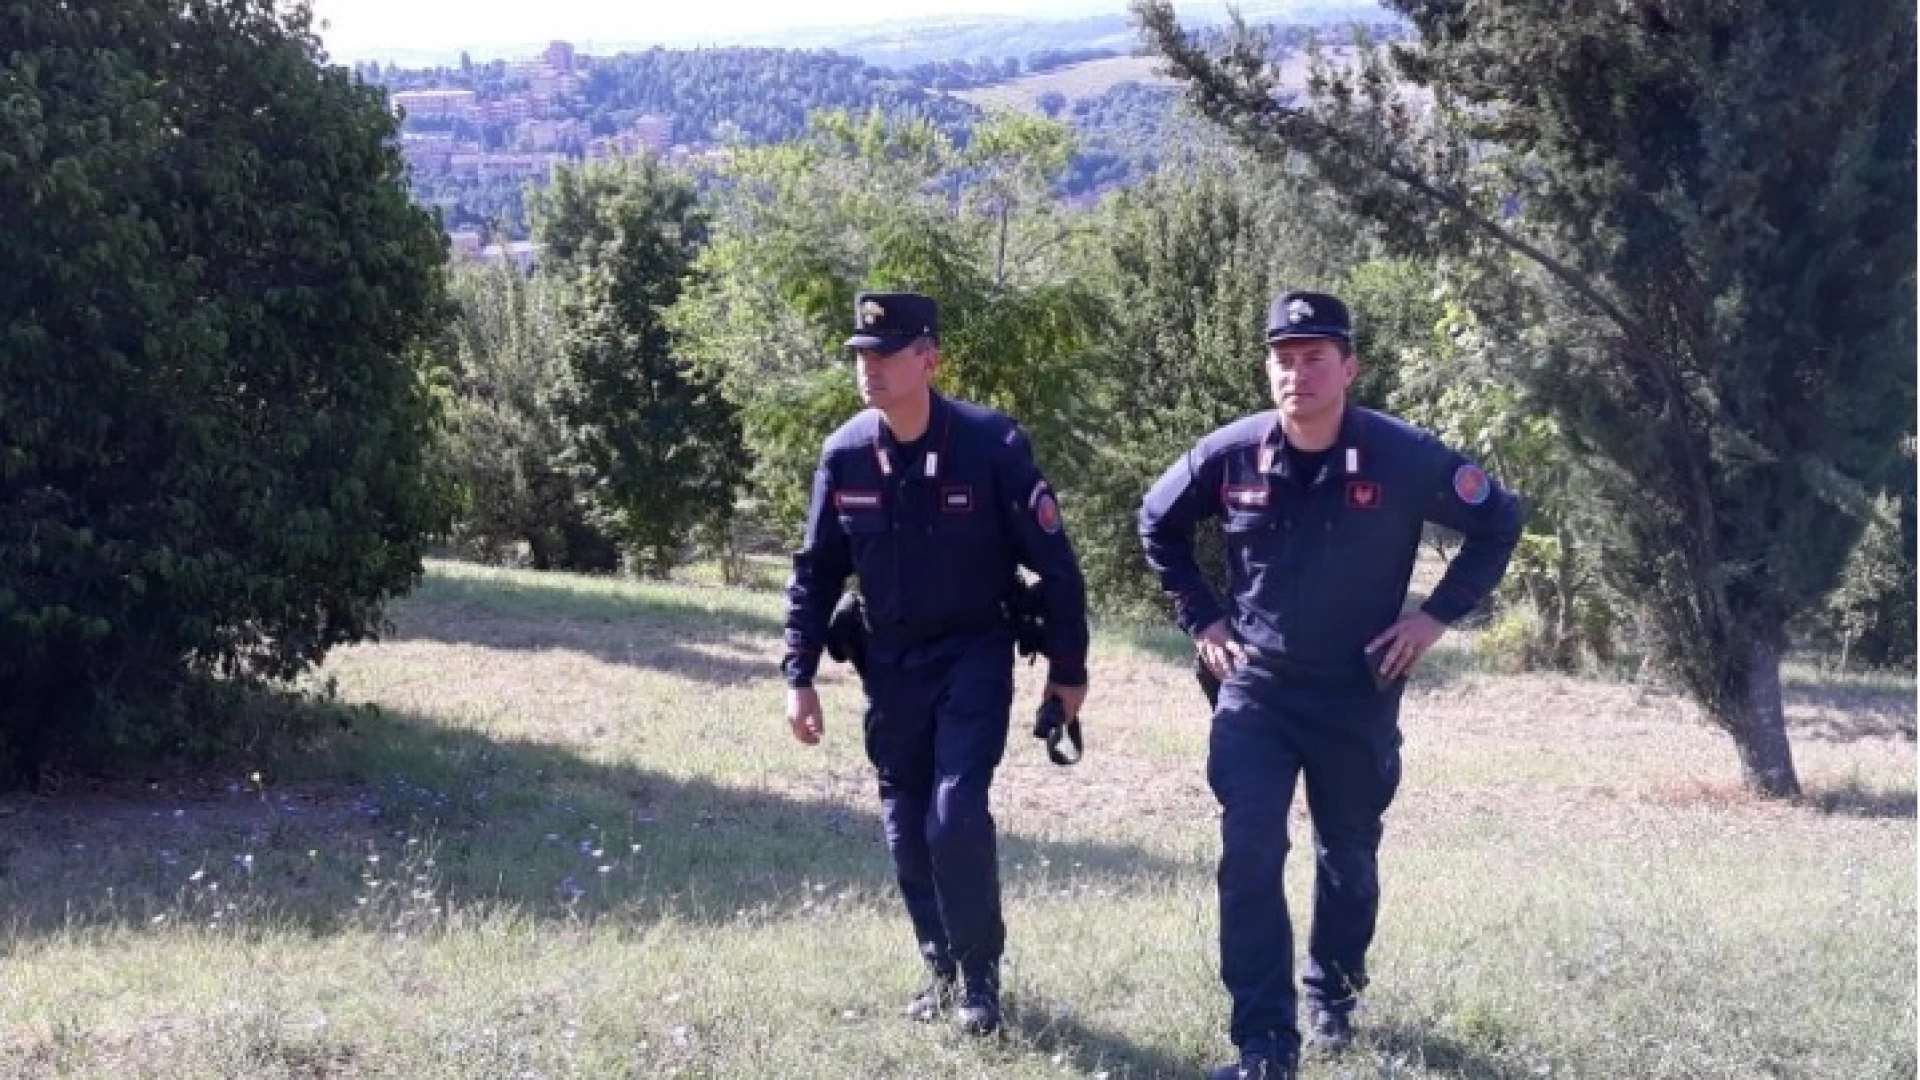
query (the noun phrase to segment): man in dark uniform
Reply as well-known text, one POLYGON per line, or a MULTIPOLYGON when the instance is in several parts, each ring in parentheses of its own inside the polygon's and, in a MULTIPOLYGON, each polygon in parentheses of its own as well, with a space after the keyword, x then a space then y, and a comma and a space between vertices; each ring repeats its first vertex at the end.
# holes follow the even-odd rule
POLYGON ((1223 810, 1219 890, 1222 978, 1232 998, 1230 1029, 1240 1060, 1215 1072, 1216 1080, 1292 1078, 1298 1058, 1292 931, 1283 888, 1288 816, 1297 779, 1303 774, 1316 849, 1315 893, 1305 986, 1314 1041, 1334 1053, 1351 1043, 1351 1013, 1366 982, 1365 956, 1374 934, 1379 898, 1376 858, 1383 817, 1400 781, 1398 710, 1403 679, 1447 627, 1477 606, 1502 578, 1521 529, 1519 502, 1475 465, 1419 428, 1346 402, 1358 371, 1347 308, 1333 295, 1290 291, 1276 298, 1269 313, 1267 372, 1276 411, 1251 416, 1209 434, 1159 478, 1144 500, 1138 520, 1147 556, 1206 666, 1221 682, 1210 738, 1207 776, 1223 810), (1402 613, 1424 525, 1431 521, 1463 534, 1464 544, 1430 597, 1416 610, 1402 613), (1192 537, 1199 522, 1222 518, 1231 580, 1230 609, 1209 589, 1195 560, 1192 537))
POLYGON ((796 737, 811 746, 823 735, 823 716, 813 682, 832 614, 850 572, 859 578, 867 629, 861 676, 870 705, 864 746, 878 774, 886 837, 909 916, 933 982, 908 1005, 909 1016, 931 1021, 958 1004, 957 1020, 968 1033, 989 1034, 1000 1026, 999 967, 1005 938, 989 787, 1009 734, 1015 634, 1005 611, 1022 566, 1039 575, 1049 667, 1046 694, 1059 700, 1069 721, 1077 717, 1087 686, 1085 586, 1053 492, 1035 464, 1024 432, 1002 414, 933 393, 929 384, 940 362, 936 302, 913 293, 863 293, 855 299, 855 334, 849 339, 865 409, 827 439, 815 476, 804 544, 794 555, 785 628, 788 720, 796 737))

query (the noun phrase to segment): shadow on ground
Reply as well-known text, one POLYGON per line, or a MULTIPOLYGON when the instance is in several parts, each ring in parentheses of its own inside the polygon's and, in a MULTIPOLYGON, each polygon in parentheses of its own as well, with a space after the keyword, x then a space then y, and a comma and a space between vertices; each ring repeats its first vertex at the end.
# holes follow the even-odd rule
POLYGON ((1199 1075, 1202 1071, 1194 1062, 1183 1060, 1158 1050, 1143 1048, 1113 1031, 1089 1025, 1073 1015, 1053 1009, 1045 1003, 1008 996, 1007 1026, 1010 1033, 1039 1053, 1056 1060, 1079 1075, 1105 1076, 1115 1080, 1145 1080, 1199 1075))
POLYGON ((1422 1070, 1422 1074, 1471 1080, 1518 1080, 1547 1074, 1487 1054, 1462 1039, 1403 1020, 1377 1020, 1369 1023, 1350 1058, 1362 1060, 1369 1055, 1380 1057, 1380 1076, 1398 1075, 1410 1064, 1422 1070))
MULTIPOLYGON (((645 924, 664 918, 711 924, 743 917, 827 919, 860 904, 892 913, 897 903, 869 777, 821 775, 815 791, 741 789, 588 759, 552 745, 500 741, 414 716, 355 709, 352 731, 333 730, 320 746, 268 766, 265 787, 234 774, 217 780, 94 781, 51 797, 12 796, 0 801, 0 907, 10 918, 4 941, 103 925, 142 927, 184 922, 229 927, 263 921, 327 934, 347 927, 426 928, 455 908, 507 907, 524 918, 645 924)), ((1127 845, 1044 842, 1003 834, 1002 866, 1048 862, 1148 881, 1197 871, 1127 845)))
POLYGON ((1841 681, 1830 683, 1789 681, 1782 689, 1790 733, 1795 737, 1840 744, 1884 740, 1902 740, 1910 743, 1916 741, 1916 702, 1912 685, 1900 688, 1852 684, 1841 681))
POLYGON ((442 574, 428 577, 418 592, 395 608, 393 641, 420 640, 532 652, 555 650, 581 652, 606 662, 655 670, 714 685, 734 685, 778 674, 776 644, 782 627, 776 601, 726 589, 629 583, 611 584, 573 576, 462 576, 442 574))

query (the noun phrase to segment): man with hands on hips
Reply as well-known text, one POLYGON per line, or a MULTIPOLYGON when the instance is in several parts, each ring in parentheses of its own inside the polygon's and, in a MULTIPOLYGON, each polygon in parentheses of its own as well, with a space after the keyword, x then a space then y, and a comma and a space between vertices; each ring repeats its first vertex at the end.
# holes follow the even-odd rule
POLYGON ((1334 1054, 1346 1048, 1380 904, 1376 859, 1384 815, 1400 781, 1398 712, 1403 681, 1448 627, 1480 604, 1502 578, 1521 531, 1520 503, 1476 465, 1421 429, 1346 401, 1358 371, 1348 310, 1336 296, 1288 291, 1275 298, 1268 316, 1266 372, 1275 410, 1244 418, 1206 436, 1160 477, 1143 500, 1138 522, 1146 556, 1206 667, 1220 683, 1210 736, 1207 777, 1223 809, 1219 875, 1221 977, 1232 999, 1229 1032, 1239 1059, 1213 1073, 1215 1080, 1281 1080, 1295 1076, 1299 1051, 1292 932, 1282 881, 1293 789, 1303 775, 1317 858, 1305 988, 1314 1044, 1334 1054), (1465 542, 1431 595, 1415 611, 1403 612, 1424 526, 1428 521, 1460 532, 1465 542), (1195 527, 1216 517, 1225 531, 1232 608, 1214 596, 1194 558, 1195 527))

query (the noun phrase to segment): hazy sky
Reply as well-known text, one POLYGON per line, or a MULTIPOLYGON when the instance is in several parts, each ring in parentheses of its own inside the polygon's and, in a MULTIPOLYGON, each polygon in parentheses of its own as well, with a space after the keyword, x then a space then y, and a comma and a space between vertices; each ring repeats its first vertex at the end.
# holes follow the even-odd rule
POLYGON ((311 0, 317 20, 331 24, 320 32, 329 53, 336 61, 348 61, 367 51, 401 49, 438 50, 520 45, 561 38, 582 47, 595 43, 693 42, 705 38, 792 27, 878 22, 953 14, 1028 15, 1122 14, 1126 9, 1126 0, 311 0))

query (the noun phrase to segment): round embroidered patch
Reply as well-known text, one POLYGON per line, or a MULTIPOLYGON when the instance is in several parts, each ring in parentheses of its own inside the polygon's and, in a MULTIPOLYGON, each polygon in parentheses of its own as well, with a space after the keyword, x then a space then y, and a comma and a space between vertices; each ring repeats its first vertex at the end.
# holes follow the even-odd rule
POLYGON ((1491 494, 1491 482, 1483 470, 1471 463, 1463 463, 1456 470, 1453 477, 1453 486, 1457 496, 1467 505, 1478 506, 1484 503, 1491 494))
POLYGON ((1057 534, 1061 527, 1061 519, 1054 496, 1050 491, 1045 491, 1040 494, 1034 509, 1036 520, 1042 529, 1049 534, 1057 534))

